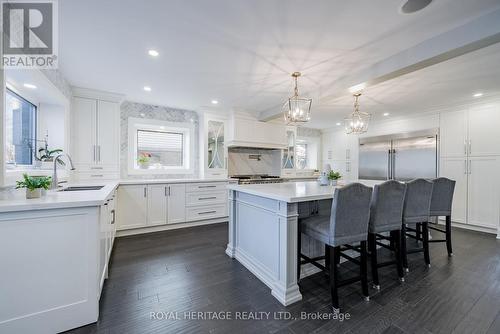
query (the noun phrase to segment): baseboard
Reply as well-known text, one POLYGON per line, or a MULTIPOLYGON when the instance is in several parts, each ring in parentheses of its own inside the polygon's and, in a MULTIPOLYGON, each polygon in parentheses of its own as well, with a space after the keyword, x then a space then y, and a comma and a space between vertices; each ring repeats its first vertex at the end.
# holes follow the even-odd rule
MULTIPOLYGON (((494 228, 478 226, 474 225, 467 224, 455 222, 452 222, 452 227, 455 227, 468 230, 480 232, 497 235, 498 231, 494 228)), ((438 222, 439 225, 445 225, 445 221, 443 219, 439 219, 438 222)))
POLYGON ((192 222, 184 223, 170 224, 158 226, 145 227, 133 229, 117 230, 116 237, 135 235, 162 231, 179 229, 212 224, 228 222, 228 217, 223 217, 225 218, 210 219, 192 222))

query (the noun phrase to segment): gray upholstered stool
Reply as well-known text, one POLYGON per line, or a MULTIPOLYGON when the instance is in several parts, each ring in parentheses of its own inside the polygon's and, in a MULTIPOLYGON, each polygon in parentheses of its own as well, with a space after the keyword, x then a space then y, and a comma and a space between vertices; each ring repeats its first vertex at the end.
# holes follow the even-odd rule
MULTIPOLYGON (((366 299, 369 300, 367 276, 367 259, 366 244, 368 228, 370 204, 372 189, 359 183, 353 183, 341 188, 335 189, 330 216, 314 216, 299 220, 299 237, 301 233, 326 244, 325 250, 328 254, 330 259, 329 264, 330 287, 333 309, 339 310, 338 287, 360 281, 362 285, 362 292, 366 299), (359 265, 360 269, 360 276, 340 281, 338 275, 337 259, 339 255, 359 265), (360 252, 360 260, 355 259, 341 252, 347 249, 360 252), (359 242, 360 246, 349 245, 359 242)), ((299 269, 298 275, 300 279, 300 264, 312 263, 326 271, 326 267, 303 255, 298 247, 299 269), (302 257, 305 261, 299 261, 302 257)))
POLYGON ((429 244, 429 240, 428 225, 430 213, 430 208, 433 185, 433 183, 424 179, 417 179, 406 183, 407 187, 406 192, 403 211, 403 222, 401 232, 402 239, 401 244, 403 259, 403 265, 408 272, 408 265, 407 254, 419 252, 424 252, 424 259, 426 264, 430 267, 429 244), (416 227, 417 224, 421 224, 422 228, 422 235, 423 247, 409 250, 407 248, 406 241, 406 237, 419 238, 411 234, 407 233, 407 229, 413 231, 417 231, 409 226, 416 227))
POLYGON ((406 189, 406 185, 397 181, 392 180, 374 186, 371 203, 368 240, 368 248, 370 252, 373 283, 375 288, 380 289, 378 274, 378 268, 390 265, 396 264, 397 272, 401 282, 404 278, 401 251, 401 232, 402 225, 403 207, 406 189), (394 252, 395 257, 395 261, 389 261, 378 263, 377 258, 377 245, 388 249, 394 252), (391 246, 378 241, 381 240, 387 240, 391 241, 391 246), (380 233, 390 232, 390 237, 385 236, 380 233))
POLYGON ((451 216, 453 197, 456 182, 447 178, 441 177, 433 180, 433 188, 430 209, 430 217, 440 217, 444 216, 446 221, 445 230, 430 226, 428 228, 445 234, 445 239, 443 240, 433 239, 428 242, 446 242, 447 250, 449 256, 453 256, 451 237, 451 216))

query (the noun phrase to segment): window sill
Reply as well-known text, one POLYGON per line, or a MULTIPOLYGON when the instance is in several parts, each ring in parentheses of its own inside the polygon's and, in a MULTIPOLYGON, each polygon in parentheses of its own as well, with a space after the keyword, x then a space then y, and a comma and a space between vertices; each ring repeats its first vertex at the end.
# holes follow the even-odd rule
POLYGON ((162 175, 175 174, 190 174, 194 173, 194 169, 187 169, 181 168, 177 169, 171 168, 173 169, 129 169, 128 172, 129 175, 159 175, 164 174, 162 175))

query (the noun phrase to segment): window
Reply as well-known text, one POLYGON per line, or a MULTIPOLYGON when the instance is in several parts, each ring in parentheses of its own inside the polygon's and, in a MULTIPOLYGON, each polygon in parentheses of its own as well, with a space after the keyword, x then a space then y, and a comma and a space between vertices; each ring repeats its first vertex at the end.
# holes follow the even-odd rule
POLYGON ((129 129, 128 170, 130 174, 185 174, 193 172, 191 152, 194 152, 193 142, 194 134, 194 128, 193 124, 187 123, 175 123, 156 120, 133 118, 129 118, 129 129))
POLYGON ((10 90, 6 89, 6 95, 5 106, 6 114, 5 118, 6 124, 5 128, 6 132, 5 159, 7 166, 13 167, 19 165, 33 165, 34 153, 36 151, 36 119, 37 107, 25 99, 10 90))
POLYGON ((147 157, 146 162, 151 166, 156 166, 159 168, 166 166, 183 167, 184 136, 183 133, 154 131, 148 130, 137 130, 137 157, 147 157))

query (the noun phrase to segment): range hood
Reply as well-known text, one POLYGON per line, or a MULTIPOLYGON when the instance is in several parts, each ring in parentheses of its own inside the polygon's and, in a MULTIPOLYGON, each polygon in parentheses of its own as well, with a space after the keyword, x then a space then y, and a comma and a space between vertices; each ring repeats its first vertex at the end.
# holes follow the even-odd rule
POLYGON ((286 128, 284 125, 234 117, 231 121, 227 143, 227 147, 245 147, 265 149, 284 149, 287 147, 286 128))

